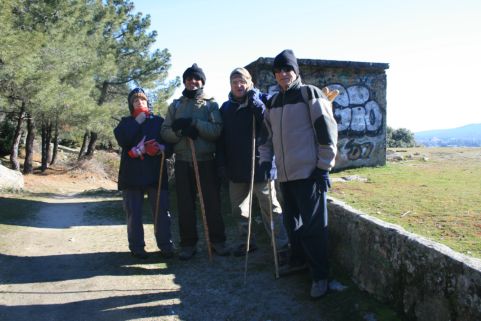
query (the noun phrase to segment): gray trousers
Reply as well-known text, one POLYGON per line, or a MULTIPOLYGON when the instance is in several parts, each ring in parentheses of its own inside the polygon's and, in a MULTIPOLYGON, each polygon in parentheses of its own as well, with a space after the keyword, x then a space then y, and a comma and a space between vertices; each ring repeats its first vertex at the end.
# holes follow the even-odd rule
MULTIPOLYGON (((276 191, 273 180, 271 181, 272 203, 269 199, 269 193, 268 182, 262 182, 254 183, 253 190, 255 197, 256 195, 261 212, 261 216, 265 229, 271 238, 271 230, 269 206, 271 202, 274 227, 274 233, 276 241, 276 245, 278 250, 288 245, 288 239, 286 230, 283 223, 282 210, 276 196, 276 191)), ((229 189, 232 212, 234 215, 240 218, 239 225, 239 236, 241 244, 245 244, 247 241, 248 226, 249 210, 250 183, 239 183, 229 182, 229 189)), ((255 242, 253 234, 251 242, 255 242)))
POLYGON ((161 190, 159 202, 160 204, 157 218, 155 214, 157 193, 157 189, 152 187, 147 187, 143 189, 128 189, 122 191, 123 199, 123 205, 127 220, 127 229, 129 248, 132 251, 139 251, 143 250, 145 246, 142 213, 144 198, 144 194, 147 194, 152 214, 154 225, 154 234, 156 239, 157 247, 161 250, 168 250, 172 249, 173 244, 171 240, 171 218, 168 209, 169 200, 168 199, 168 191, 161 190))

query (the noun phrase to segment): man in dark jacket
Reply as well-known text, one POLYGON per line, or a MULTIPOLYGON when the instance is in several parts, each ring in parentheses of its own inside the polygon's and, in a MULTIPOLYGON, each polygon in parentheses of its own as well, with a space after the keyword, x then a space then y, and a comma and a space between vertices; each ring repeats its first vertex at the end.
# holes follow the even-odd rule
POLYGON ((144 199, 144 194, 147 194, 153 216, 155 238, 162 258, 169 258, 174 255, 170 229, 171 221, 168 209, 168 195, 167 168, 164 162, 159 207, 156 212, 158 186, 160 170, 161 153, 166 153, 168 149, 160 136, 160 130, 164 118, 152 114, 145 92, 140 88, 136 88, 128 94, 128 104, 131 116, 123 117, 114 132, 117 141, 122 150, 118 181, 118 188, 122 191, 123 205, 127 218, 127 228, 129 248, 134 257, 145 259, 149 256, 145 250, 144 233, 142 219, 142 207, 144 199))
POLYGON ((206 79, 204 71, 194 64, 183 73, 183 81, 185 88, 180 98, 173 101, 168 109, 165 122, 162 126, 162 137, 168 142, 174 144, 175 162, 175 172, 180 241, 181 249, 179 253, 179 260, 189 260, 196 254, 198 241, 196 211, 196 178, 193 165, 192 151, 190 145, 191 140, 194 146, 203 198, 211 248, 215 254, 223 256, 230 255, 230 251, 225 247, 225 228, 220 207, 220 186, 216 171, 214 156, 215 150, 215 143, 221 132, 222 122, 218 106, 214 99, 206 95, 203 91, 206 79))
POLYGON ((280 89, 279 93, 270 98, 264 120, 269 136, 266 144, 259 147, 261 162, 269 162, 274 151, 283 201, 285 220, 292 250, 290 264, 286 267, 291 270, 300 269, 306 262, 310 269, 312 278, 311 297, 316 298, 322 297, 328 290, 328 271, 327 234, 328 221, 326 196, 329 185, 329 172, 334 165, 337 151, 337 124, 334 118, 331 99, 322 91, 316 87, 302 85, 297 60, 292 50, 284 50, 274 58, 273 72, 280 89))
MULTIPOLYGON (((263 100, 266 100, 266 96, 253 86, 251 75, 245 68, 235 68, 230 75, 230 82, 231 90, 229 94, 229 100, 223 103, 220 110, 224 126, 218 144, 217 154, 218 170, 220 176, 225 176, 229 181, 229 190, 232 213, 240 219, 239 225, 240 231, 240 242, 234 250, 234 256, 242 256, 246 254, 247 248, 247 238, 249 214, 250 184, 252 172, 254 169, 254 181, 253 192, 258 201, 264 226, 269 235, 271 234, 270 214, 268 210, 272 209, 277 251, 286 253, 288 245, 287 235, 282 220, 282 210, 276 197, 276 193, 271 175, 271 164, 264 164, 264 168, 259 166, 259 156, 256 145, 255 152, 255 166, 252 170, 252 145, 254 138, 257 146, 259 142, 258 137, 261 129, 265 107, 263 100), (270 197, 268 184, 271 184, 272 195, 270 197), (255 126, 255 137, 253 137, 253 126, 255 126)), ((252 235, 249 248, 249 253, 257 248, 253 234, 252 235)))

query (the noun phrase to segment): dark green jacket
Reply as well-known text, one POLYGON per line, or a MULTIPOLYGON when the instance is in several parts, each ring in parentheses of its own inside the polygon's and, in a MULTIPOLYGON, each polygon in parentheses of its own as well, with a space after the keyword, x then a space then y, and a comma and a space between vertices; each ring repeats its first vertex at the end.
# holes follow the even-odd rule
POLYGON ((180 131, 174 132, 171 126, 174 120, 180 118, 193 118, 193 124, 197 129, 199 133, 199 137, 194 142, 197 161, 213 160, 216 148, 216 141, 219 137, 222 129, 222 121, 218 105, 213 98, 208 98, 204 96, 200 98, 188 98, 183 96, 178 99, 173 101, 169 107, 161 131, 162 138, 167 142, 174 144, 174 151, 177 160, 188 161, 192 161, 192 156, 189 142, 187 137, 182 137, 180 131))

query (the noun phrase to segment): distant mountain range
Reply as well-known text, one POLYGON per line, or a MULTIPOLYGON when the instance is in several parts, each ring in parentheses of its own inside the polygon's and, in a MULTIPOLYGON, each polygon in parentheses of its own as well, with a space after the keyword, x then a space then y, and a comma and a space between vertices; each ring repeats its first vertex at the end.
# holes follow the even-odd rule
POLYGON ((454 147, 460 147, 464 146, 469 147, 481 147, 481 124, 471 124, 457 128, 423 131, 414 133, 417 144, 427 146, 454 147))

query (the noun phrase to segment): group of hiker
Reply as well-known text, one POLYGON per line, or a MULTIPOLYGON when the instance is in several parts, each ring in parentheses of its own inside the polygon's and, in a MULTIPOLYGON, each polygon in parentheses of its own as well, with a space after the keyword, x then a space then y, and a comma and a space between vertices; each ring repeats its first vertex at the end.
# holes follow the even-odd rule
POLYGON ((274 58, 272 70, 280 91, 270 96, 255 89, 250 73, 244 67, 235 68, 230 75, 230 91, 228 99, 220 108, 214 99, 203 92, 207 77, 196 63, 184 71, 182 78, 185 87, 181 97, 170 104, 165 119, 154 114, 143 89, 137 87, 128 94, 129 117, 123 117, 113 132, 122 150, 117 188, 122 191, 123 205, 127 219, 127 233, 130 252, 135 258, 146 259, 142 213, 142 205, 146 193, 153 214, 155 238, 162 258, 168 259, 177 255, 180 260, 189 260, 196 254, 198 238, 197 227, 196 200, 198 195, 209 254, 244 256, 258 248, 251 228, 253 195, 257 198, 264 227, 271 237, 275 255, 276 273, 283 275, 309 269, 312 278, 311 297, 318 298, 326 294, 328 287, 327 227, 328 223, 326 194, 330 186, 329 172, 334 165, 337 149, 337 126, 332 109, 332 102, 336 94, 314 86, 302 84, 297 60, 292 50, 286 49, 274 58), (238 241, 232 250, 227 246, 225 228, 221 208, 220 185, 227 180, 232 213, 240 220, 238 241), (165 161, 174 154, 175 158, 174 171, 180 241, 178 253, 172 243, 168 195, 167 167, 165 161))

